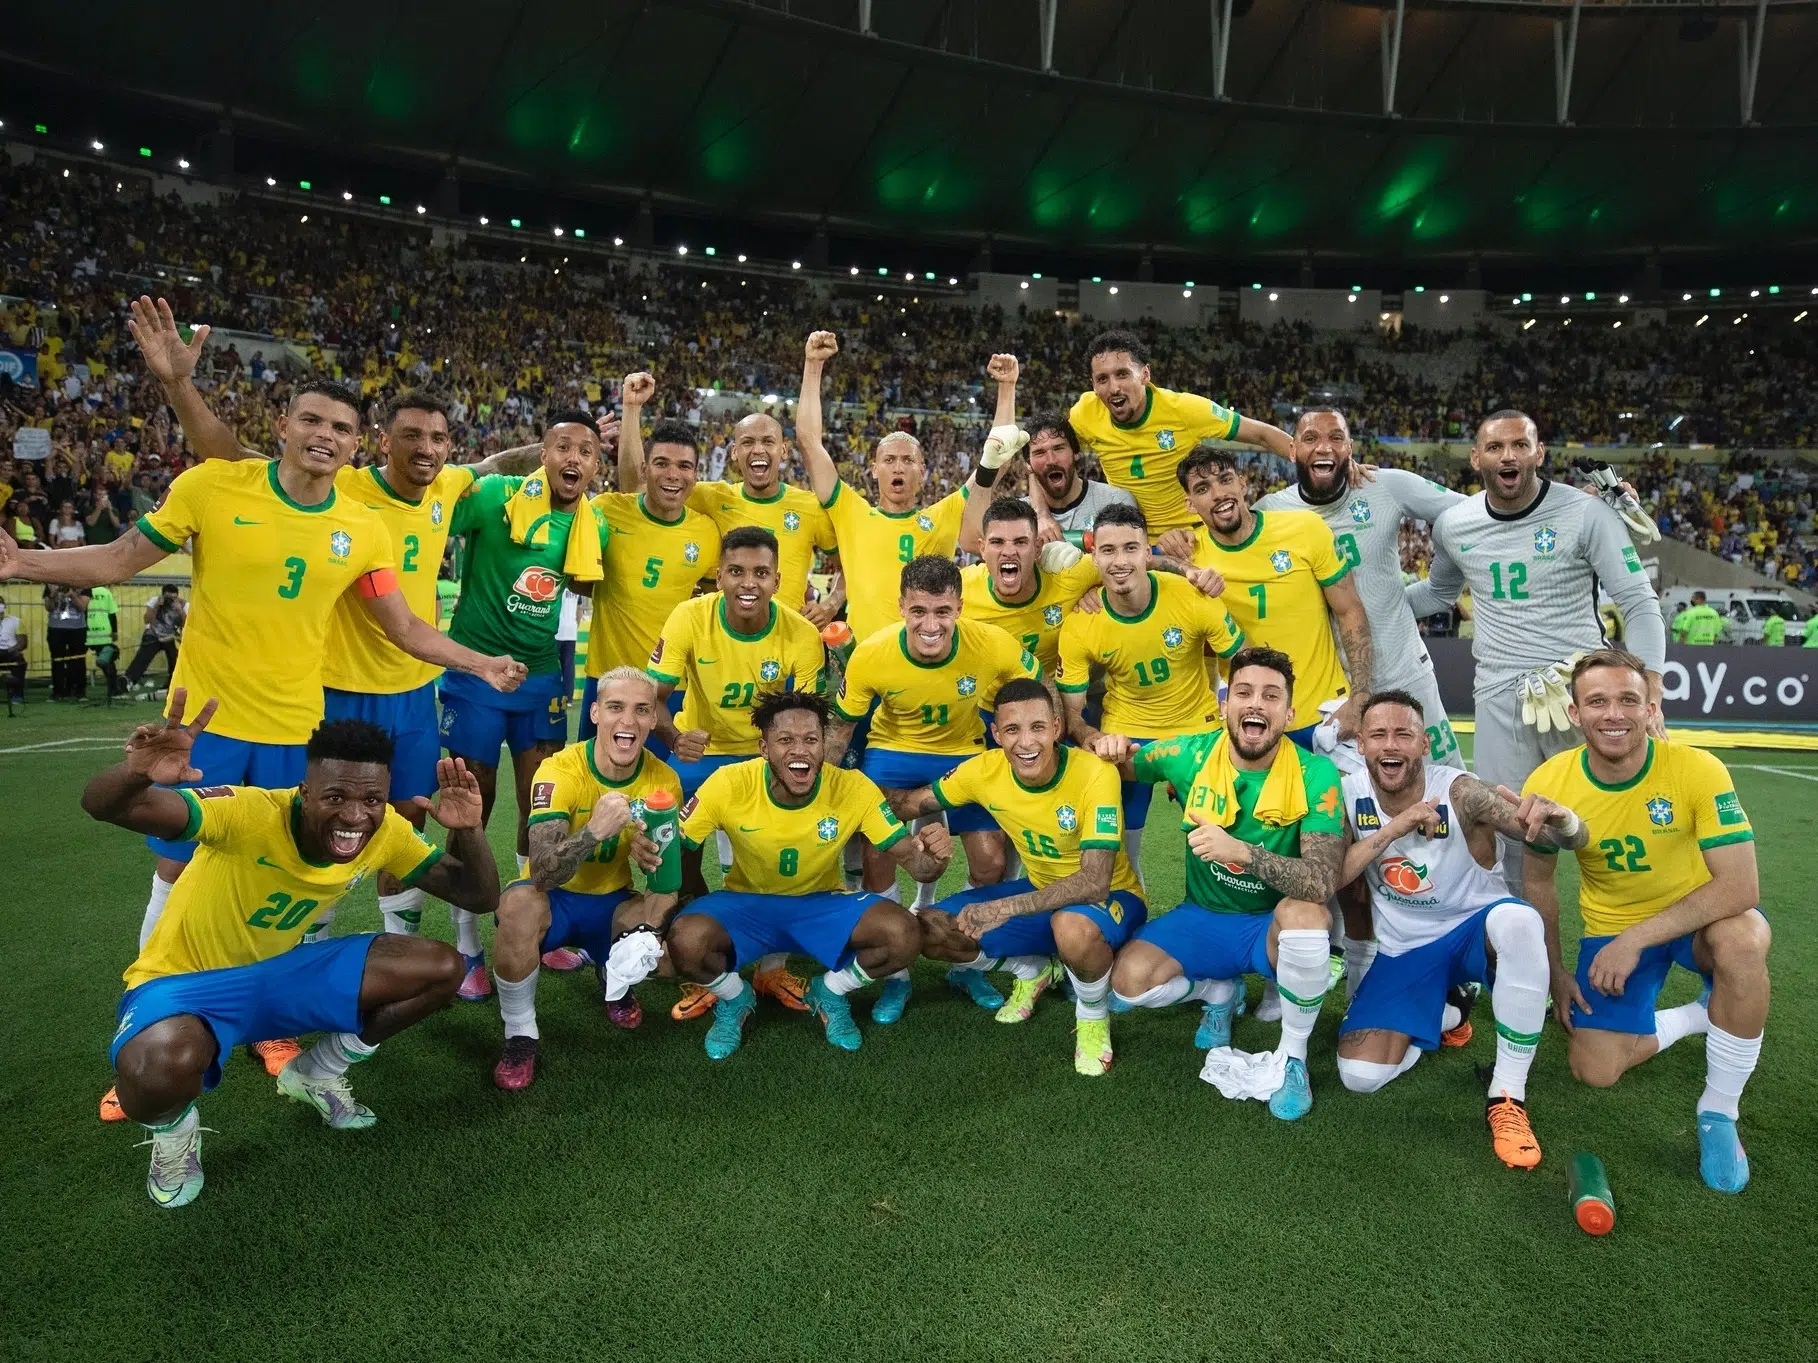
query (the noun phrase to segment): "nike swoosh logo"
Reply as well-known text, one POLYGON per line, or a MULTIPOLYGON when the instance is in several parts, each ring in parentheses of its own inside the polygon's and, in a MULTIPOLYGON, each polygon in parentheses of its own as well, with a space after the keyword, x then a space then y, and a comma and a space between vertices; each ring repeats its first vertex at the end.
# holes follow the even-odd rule
POLYGON ((696 661, 697 665, 704 666, 708 666, 716 664, 717 660, 711 658, 697 657, 696 661))
POLYGON ((260 855, 256 860, 257 865, 269 867, 273 869, 284 869, 260 855))
POLYGON ((884 693, 887 698, 892 698, 904 693, 908 688, 898 688, 889 690, 884 693))
POLYGON ((258 526, 263 524, 260 521, 246 520, 236 516, 232 522, 237 526, 258 526))
POLYGON ((987 807, 988 812, 1003 812, 1002 807, 996 805, 988 802, 987 807))
POLYGON ((1468 553, 1476 546, 1469 544, 1460 544, 1458 547, 1460 553, 1468 553))
POLYGON ((753 833, 761 831, 761 826, 748 826, 740 825, 738 830, 744 833, 753 833))

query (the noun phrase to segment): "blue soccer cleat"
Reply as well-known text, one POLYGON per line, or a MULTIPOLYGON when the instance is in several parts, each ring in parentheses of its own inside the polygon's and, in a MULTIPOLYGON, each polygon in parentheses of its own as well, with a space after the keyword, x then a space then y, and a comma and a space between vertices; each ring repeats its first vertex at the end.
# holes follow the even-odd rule
POLYGON ((1738 1194, 1746 1187, 1750 1176, 1748 1159, 1740 1141, 1734 1119, 1719 1113, 1702 1111, 1697 1114, 1697 1128, 1700 1151, 1700 1172, 1706 1185, 1719 1193, 1738 1194))
POLYGON ((1194 1045, 1202 1051, 1231 1045, 1232 1025, 1235 1014, 1236 996, 1232 999, 1222 1004, 1207 1003, 1203 1005, 1202 1017, 1195 1033, 1194 1045))
MULTIPOLYGON (((807 1001, 811 1012, 822 1021, 827 1040, 835 1047, 850 1052, 860 1049, 862 1037, 852 1015, 848 997, 834 994, 826 985, 825 976, 820 976, 811 981, 807 993, 807 1001)), ((903 996, 907 998, 908 981, 887 981, 886 990, 891 983, 901 984, 903 996)), ((894 1016, 901 1017, 900 1006, 894 1016)), ((872 1013, 875 1020, 876 1008, 872 1013)))
POLYGON ((1309 1077, 1305 1061, 1297 1058, 1287 1060, 1284 1080, 1280 1088, 1270 1097, 1268 1105, 1271 1113, 1279 1119, 1286 1121, 1298 1120, 1310 1112, 1313 1102, 1309 1077))
POLYGON ((894 1024, 901 1019, 912 991, 911 980, 891 977, 885 980, 871 1010, 871 1020, 880 1025, 894 1024))
POLYGON ((1002 1007, 1005 1001, 1002 993, 991 984, 983 970, 954 968, 948 971, 945 978, 948 984, 965 995, 980 1008, 994 1010, 1002 1007))
POLYGON ((715 1061, 727 1059, 738 1050, 742 1041, 742 1033, 756 1007, 757 993, 749 984, 744 984, 741 994, 730 1000, 721 999, 713 1008, 713 1021, 706 1034, 704 1043, 707 1056, 715 1061))

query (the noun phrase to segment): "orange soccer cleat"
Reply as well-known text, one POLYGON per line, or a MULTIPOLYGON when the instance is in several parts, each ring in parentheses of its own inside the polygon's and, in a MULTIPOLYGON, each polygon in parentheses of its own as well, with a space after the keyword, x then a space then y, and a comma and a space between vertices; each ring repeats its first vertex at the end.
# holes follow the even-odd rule
POLYGON ((1532 1129, 1524 1104, 1505 1093, 1487 1103, 1486 1120, 1492 1135, 1493 1150, 1509 1168, 1534 1169, 1541 1161, 1542 1153, 1532 1129))
POLYGON ((754 972, 751 982, 759 995, 768 997, 790 1010, 802 1012, 810 1011, 806 998, 807 981, 793 974, 783 966, 770 970, 761 970, 754 972))
POLYGON ((260 1059, 269 1075, 276 1078, 289 1062, 300 1055, 302 1049, 294 1039, 285 1038, 254 1042, 249 1045, 251 1052, 260 1059))
POLYGON ((698 1019, 710 1013, 717 1001, 711 991, 696 983, 684 981, 681 995, 670 1011, 670 1016, 677 1021, 688 1021, 698 1019))
POLYGON ((126 1115, 119 1101, 116 1087, 110 1086, 99 1102, 99 1119, 104 1122, 114 1122, 126 1120, 126 1115))

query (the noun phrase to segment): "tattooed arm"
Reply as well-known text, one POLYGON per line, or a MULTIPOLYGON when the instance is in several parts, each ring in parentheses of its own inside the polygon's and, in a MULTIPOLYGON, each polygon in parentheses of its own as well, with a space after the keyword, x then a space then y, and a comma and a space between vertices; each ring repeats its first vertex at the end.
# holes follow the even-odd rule
POLYGON ((1344 858, 1343 834, 1301 833, 1299 857, 1289 857, 1237 839, 1225 828, 1205 821, 1195 812, 1196 825, 1187 838, 1192 852, 1207 862, 1218 861, 1246 866, 1263 882, 1288 897, 1323 904, 1337 887, 1344 858))
POLYGON ((1464 775, 1455 780, 1448 791, 1452 806, 1468 824, 1488 827, 1509 837, 1566 850, 1578 850, 1589 842, 1589 830, 1574 812, 1538 795, 1517 796, 1506 788, 1494 787, 1472 776, 1464 775))
POLYGON ((942 812, 943 807, 935 796, 931 786, 924 786, 913 790, 886 790, 886 795, 895 814, 906 823, 917 819, 942 812))
POLYGON ((620 792, 608 792, 600 797, 587 824, 571 834, 560 820, 548 819, 531 824, 529 831, 529 856, 532 880, 536 888, 546 892, 564 884, 575 875, 581 864, 600 844, 622 832, 632 822, 629 801, 620 792))
POLYGON ((1071 905, 1103 903, 1109 894, 1116 853, 1109 849, 1086 848, 1081 850, 1079 870, 1041 889, 1000 899, 980 902, 966 907, 955 919, 957 927, 974 940, 1014 917, 1051 912, 1071 905))
POLYGON ((1348 705, 1357 719, 1355 709, 1369 694, 1374 665, 1373 641, 1367 616, 1355 580, 1349 575, 1324 589, 1325 597, 1339 635, 1350 694, 1348 705))

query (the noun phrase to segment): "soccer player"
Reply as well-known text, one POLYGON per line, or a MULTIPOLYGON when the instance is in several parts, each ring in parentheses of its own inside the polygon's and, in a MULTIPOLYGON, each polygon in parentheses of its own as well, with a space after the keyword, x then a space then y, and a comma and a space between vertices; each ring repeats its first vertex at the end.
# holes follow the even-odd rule
POLYGON ((1622 650, 1596 650, 1579 660, 1571 675, 1572 723, 1584 732, 1585 745, 1549 758, 1528 777, 1519 816, 1530 831, 1539 821, 1531 807, 1540 796, 1572 811, 1584 930, 1574 975, 1563 967, 1554 847, 1528 833, 1527 896, 1545 919, 1555 1013, 1568 1032, 1570 1068, 1582 1082, 1602 1088, 1687 1035, 1705 1035, 1706 1085, 1695 1107, 1702 1178, 1715 1191, 1738 1194, 1749 1181, 1749 1164, 1736 1129, 1742 1091, 1759 1058, 1770 998, 1767 958, 1772 933, 1761 911, 1753 829, 1723 762, 1700 748, 1658 741, 1648 732, 1658 709, 1644 659, 1622 650), (1657 999, 1675 963, 1701 976, 1705 991, 1698 1001, 1660 1010, 1657 999))
POLYGON ((1038 515, 1028 502, 1008 497, 993 500, 984 514, 979 542, 965 547, 980 554, 983 562, 961 569, 964 618, 999 627, 1020 640, 1023 648, 1034 655, 1046 675, 1056 674, 1059 664, 1062 622, 1081 598, 1102 582, 1095 559, 1082 555, 1062 569, 1044 573, 1043 564, 1077 554, 1069 545, 1055 551, 1039 544, 1038 515))
MULTIPOLYGON (((1374 1093, 1442 1044, 1464 1044, 1463 1014, 1447 992, 1489 978, 1497 1044, 1485 1110, 1495 1155, 1512 1168, 1534 1168, 1542 1157, 1526 1111, 1526 1082, 1545 1017, 1549 972, 1543 921, 1533 906, 1508 896, 1501 869, 1498 832, 1522 836, 1516 804, 1476 778, 1431 760, 1429 730, 1418 696, 1386 688, 1374 692, 1363 707, 1357 744, 1367 768, 1342 777, 1345 814, 1353 841, 1346 851, 1341 881, 1365 880, 1380 948, 1341 1024, 1337 1065, 1343 1085, 1352 1092, 1374 1093)), ((1565 810, 1535 799, 1528 809, 1540 825, 1539 839, 1557 845, 1575 820, 1565 810)))
POLYGON ((1117 768, 1080 749, 1063 746, 1064 720, 1054 694, 1040 680, 1018 679, 1006 682, 997 694, 992 729, 997 748, 966 760, 951 772, 895 802, 902 817, 914 818, 969 804, 986 807, 1023 858, 1026 877, 959 892, 921 914, 924 934, 937 941, 959 935, 946 954, 956 961, 955 970, 978 975, 1001 964, 1017 979, 1010 999, 996 1015, 1000 1023, 1024 1022, 1053 978, 1049 958, 1058 956, 1074 988, 1076 1023, 1075 1070, 1085 1076, 1102 1076, 1112 1064, 1108 1001, 1113 954, 1148 917, 1140 885, 1123 850, 1117 768))
POLYGON ((1402 520, 1410 516, 1432 524, 1444 510, 1467 499, 1412 472, 1384 467, 1353 486, 1353 446, 1345 414, 1329 407, 1303 410, 1294 429, 1295 482, 1258 500, 1257 512, 1312 511, 1325 521, 1361 599, 1372 640, 1371 674, 1360 679, 1370 690, 1404 690, 1419 699, 1426 719, 1429 759, 1460 769, 1462 765, 1430 659, 1404 592, 1399 543, 1402 520))
POLYGON ((892 898, 842 892, 844 843, 862 834, 919 882, 936 882, 951 859, 951 838, 938 824, 911 834, 870 778, 827 762, 828 702, 816 693, 779 691, 764 695, 751 714, 760 735, 761 756, 723 769, 710 776, 684 809, 681 830, 685 845, 697 849, 715 832, 724 831, 734 844, 733 865, 722 890, 689 902, 669 925, 668 946, 677 973, 702 983, 719 999, 704 1043, 710 1059, 723 1060, 736 1051, 756 1003, 756 991, 737 973, 742 963, 792 951, 817 959, 827 970, 808 987, 807 999, 832 1045, 852 1052, 862 1043, 846 996, 875 979, 908 969, 920 950, 921 933, 914 917, 892 898))
POLYGON ((122 1109, 151 1132, 152 1158, 146 1189, 156 1205, 175 1208, 194 1200, 203 1184, 198 1096, 219 1083, 226 1055, 239 1043, 318 1030, 326 1034, 279 1071, 278 1091, 315 1108, 336 1130, 370 1127, 377 1118, 351 1094, 346 1071, 371 1056, 380 1042, 450 1003, 463 973, 458 953, 443 943, 387 934, 365 934, 297 944, 319 912, 377 869, 480 913, 497 906, 498 877, 481 825, 478 784, 458 761, 443 760, 432 814, 449 832, 448 851, 432 847, 388 804, 391 742, 381 729, 355 720, 324 722, 309 736, 301 785, 286 790, 227 785, 196 788, 195 746, 217 709, 212 699, 185 725, 186 690, 173 687, 166 719, 135 730, 123 760, 90 780, 82 804, 92 817, 148 836, 199 843, 194 863, 175 889, 153 934, 127 972, 110 1054, 122 1109))
POLYGON ((1028 434, 1027 461, 1029 476, 1028 500, 1038 516, 1038 541, 1044 543, 1069 537, 1077 544, 1092 529, 1100 512, 1112 504, 1136 505, 1135 497, 1123 488, 1082 476, 1079 470, 1080 439, 1066 417, 1056 412, 1032 416, 1025 425, 1028 434))
MULTIPOLYGON (((1094 530, 1093 560, 1105 583, 1098 593, 1102 610, 1070 614, 1061 626, 1059 684, 1073 741, 1106 761, 1119 764, 1144 742, 1217 730, 1223 722, 1204 659, 1207 648, 1221 658, 1234 657, 1247 641, 1221 599, 1209 597, 1185 578, 1155 572, 1143 512, 1132 506, 1111 506, 1101 513, 1094 530), (1103 710, 1097 725, 1087 721, 1085 710, 1092 667, 1101 669, 1106 680, 1103 710)), ((1121 796, 1126 853, 1132 865, 1140 866, 1141 840, 1153 791, 1149 781, 1127 781, 1121 796)))
POLYGON ((1132 493, 1155 539, 1174 529, 1192 530, 1198 522, 1175 475, 1182 460, 1202 439, 1217 438, 1269 449, 1285 458, 1293 458, 1293 442, 1286 432, 1270 424, 1242 416, 1204 397, 1171 391, 1153 384, 1144 346, 1134 333, 1110 330, 1092 339, 1088 352, 1093 391, 1081 394, 1068 416, 1077 438, 1094 451, 1110 484, 1132 493))
MULTIPOLYGON (((1483 419, 1470 458, 1485 490, 1443 512, 1433 524, 1430 578, 1407 587, 1407 597, 1417 618, 1447 610, 1468 584, 1474 611, 1474 772, 1488 784, 1517 789, 1544 760, 1577 744, 1580 735, 1551 720, 1566 703, 1562 659, 1603 646, 1596 601, 1599 585, 1613 597, 1624 616, 1626 641, 1647 667, 1652 733, 1666 736, 1659 706, 1666 633, 1657 596, 1619 515, 1600 500, 1542 476, 1547 453, 1532 419, 1520 412, 1505 409, 1483 419)), ((1503 866, 1512 894, 1523 895, 1522 844, 1506 839, 1503 866)))
MULTIPOLYGON (((493 966, 506 1040, 493 1076, 498 1087, 512 1092, 528 1087, 536 1074, 539 1035, 535 1006, 540 954, 561 947, 580 947, 603 968, 618 934, 640 923, 660 928, 678 901, 673 893, 635 894, 629 871, 634 860, 647 872, 659 862, 659 849, 642 831, 645 802, 657 791, 669 792, 679 806, 683 786, 672 769, 644 748, 661 707, 655 682, 634 667, 615 667, 599 678, 592 709, 596 732, 540 764, 533 779, 530 815, 530 879, 512 882, 500 895, 493 966)), ((634 993, 607 1004, 608 1019, 621 1028, 637 1028, 642 1016, 634 993)))
MULTIPOLYGON (((829 745, 830 761, 842 758, 856 725, 870 713, 872 724, 860 769, 886 791, 901 793, 929 784, 984 747, 983 711, 989 710, 1000 687, 1009 680, 1041 674, 1035 658, 1000 628, 963 619, 961 573, 951 558, 925 556, 901 568, 898 624, 867 637, 851 653, 835 706, 837 722, 829 745)), ((972 886, 1001 881, 1008 859, 1002 837, 986 810, 967 806, 948 812, 948 828, 963 841, 972 886)), ((910 989, 907 972, 888 980, 872 1010, 873 1020, 885 1024, 899 1019, 910 989)), ((865 853, 864 884, 873 893, 896 894, 895 869, 881 848, 865 853)), ((933 904, 933 887, 924 884, 914 903, 919 908, 933 904)))
POLYGON ((1311 1111, 1312 1095, 1306 1062, 1308 1042, 1330 979, 1327 901, 1339 878, 1344 848, 1339 775, 1329 759, 1281 740, 1294 723, 1294 663, 1279 650, 1248 646, 1231 660, 1222 731, 1150 743, 1122 760, 1126 780, 1171 782, 1183 795, 1183 828, 1189 830, 1184 904, 1149 921, 1119 952, 1113 970, 1114 1009, 1169 1006, 1190 996, 1208 1005, 1194 1043, 1210 1049, 1229 1046, 1233 1007, 1243 973, 1257 973, 1278 983, 1281 999, 1282 1080, 1268 1100, 1271 1114, 1292 1121, 1311 1111))
POLYGON ((1261 511, 1248 506, 1248 480, 1230 452, 1204 445, 1191 451, 1179 464, 1179 482, 1201 523, 1195 537, 1194 566, 1215 569, 1225 581, 1223 600, 1250 644, 1278 649, 1293 660, 1297 680, 1293 704, 1300 725, 1288 737, 1307 747, 1327 705, 1343 700, 1337 716, 1340 733, 1346 737, 1354 730, 1358 704, 1365 698, 1376 662, 1371 629, 1348 559, 1340 557, 1331 532, 1317 515, 1302 511, 1261 511), (1334 628, 1343 647, 1343 664, 1333 638, 1334 628))

